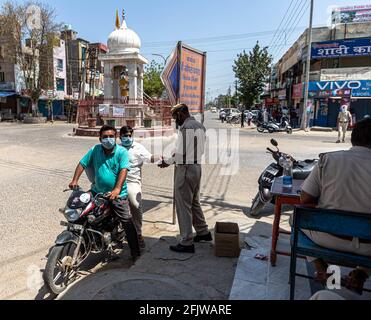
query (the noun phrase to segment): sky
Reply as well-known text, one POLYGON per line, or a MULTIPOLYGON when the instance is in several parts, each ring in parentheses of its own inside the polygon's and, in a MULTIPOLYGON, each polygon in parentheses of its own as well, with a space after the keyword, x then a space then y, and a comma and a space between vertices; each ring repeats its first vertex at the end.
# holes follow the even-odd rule
MULTIPOLYGON (((142 41, 141 53, 149 60, 156 59, 159 63, 164 60, 151 54, 161 54, 167 57, 172 51, 178 41, 182 41, 202 51, 208 52, 207 59, 207 78, 206 87, 208 100, 220 94, 225 94, 230 86, 234 83, 233 63, 237 56, 245 48, 247 52, 259 41, 261 45, 267 46, 271 45, 270 50, 277 61, 309 24, 309 6, 310 0, 168 0, 127 0, 123 1, 113 0, 38 0, 46 3, 55 8, 57 15, 56 20, 70 25, 78 32, 78 36, 92 42, 99 42, 106 43, 109 35, 115 28, 115 13, 117 8, 121 12, 125 8, 128 27, 134 30, 140 37, 142 41), (275 33, 286 13, 281 29, 286 26, 286 32, 275 33)), ((314 26, 320 26, 327 25, 330 17, 330 6, 338 6, 371 4, 371 0, 314 0, 314 26)), ((22 0, 17 2, 27 2, 22 0)))

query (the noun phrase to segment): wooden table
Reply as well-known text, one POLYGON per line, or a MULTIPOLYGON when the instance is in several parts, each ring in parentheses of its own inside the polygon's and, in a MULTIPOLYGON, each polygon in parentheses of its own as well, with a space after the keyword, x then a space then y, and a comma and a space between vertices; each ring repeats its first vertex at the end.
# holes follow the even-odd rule
POLYGON ((300 205, 300 198, 301 188, 304 180, 293 180, 293 184, 292 188, 283 188, 283 177, 275 178, 271 188, 271 193, 275 198, 275 207, 273 228, 272 235, 271 261, 271 266, 276 266, 277 256, 278 254, 288 256, 292 254, 289 252, 278 251, 277 248, 278 240, 280 233, 290 235, 291 233, 286 231, 280 230, 280 223, 281 217, 282 205, 286 204, 289 205, 300 205))

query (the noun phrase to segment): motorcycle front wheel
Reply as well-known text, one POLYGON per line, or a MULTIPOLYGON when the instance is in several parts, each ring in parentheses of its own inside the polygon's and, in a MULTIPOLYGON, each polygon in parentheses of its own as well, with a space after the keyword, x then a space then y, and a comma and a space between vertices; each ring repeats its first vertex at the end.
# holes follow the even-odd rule
POLYGON ((264 208, 266 204, 260 199, 260 193, 258 192, 253 201, 252 204, 250 211, 250 215, 255 217, 259 215, 259 214, 264 208))
POLYGON ((48 259, 43 276, 45 284, 50 291, 55 294, 58 295, 65 291, 68 285, 71 284, 73 280, 77 273, 77 270, 71 270, 70 265, 71 264, 76 247, 75 243, 66 243, 66 244, 53 247, 49 254, 48 259))

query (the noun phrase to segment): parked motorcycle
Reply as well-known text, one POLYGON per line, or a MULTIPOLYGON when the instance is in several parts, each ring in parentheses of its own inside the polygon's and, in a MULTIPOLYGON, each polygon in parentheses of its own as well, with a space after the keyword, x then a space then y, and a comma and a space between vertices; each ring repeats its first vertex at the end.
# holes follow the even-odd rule
POLYGON ((292 134, 293 132, 293 130, 288 121, 286 118, 282 118, 281 123, 278 124, 277 122, 273 121, 266 123, 259 122, 257 126, 257 131, 261 133, 265 132, 265 130, 269 132, 269 133, 282 132, 287 132, 288 134, 292 134))
POLYGON ((270 192, 274 179, 283 175, 283 168, 280 163, 282 158, 289 156, 293 162, 293 178, 300 180, 305 180, 313 170, 318 161, 319 160, 313 160, 297 161, 291 156, 287 154, 280 152, 277 141, 272 138, 271 143, 277 150, 275 151, 269 148, 267 148, 268 153, 270 153, 275 161, 275 162, 270 164, 263 172, 260 177, 258 182, 259 184, 259 190, 257 194, 253 200, 250 212, 250 216, 258 216, 259 214, 264 208, 270 202, 274 204, 274 199, 270 192))
MULTIPOLYGON (((96 253, 107 252, 113 255, 115 246, 122 243, 125 237, 125 232, 117 215, 111 214, 109 203, 109 194, 98 194, 94 197, 89 193, 83 191, 79 188, 71 192, 71 194, 64 209, 60 209, 67 221, 62 221, 61 225, 68 228, 57 237, 54 246, 49 253, 48 260, 43 274, 44 282, 51 292, 57 295, 61 293, 77 278, 78 272, 82 264, 88 257, 92 253, 96 253)), ((64 192, 71 191, 66 189, 64 192)))
POLYGON ((240 124, 241 122, 241 117, 237 115, 233 115, 235 116, 231 116, 227 118, 227 122, 230 124, 240 124))

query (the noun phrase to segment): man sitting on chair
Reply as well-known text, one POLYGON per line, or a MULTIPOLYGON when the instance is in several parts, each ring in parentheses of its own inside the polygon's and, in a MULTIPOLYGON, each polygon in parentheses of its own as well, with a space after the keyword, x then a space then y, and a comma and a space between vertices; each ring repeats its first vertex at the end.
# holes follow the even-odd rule
MULTIPOLYGON (((364 119, 356 124, 352 134, 352 143, 353 147, 349 150, 324 154, 320 156, 320 161, 311 174, 304 183, 302 190, 301 201, 302 205, 315 205, 320 208, 362 213, 371 214, 371 190, 370 186, 371 176, 371 119, 364 119)), ((371 241, 367 240, 345 238, 329 234, 319 232, 302 230, 316 244, 329 249, 371 257, 371 241)), ((347 288, 361 294, 363 290, 363 286, 368 277, 369 270, 363 270, 359 268, 350 273, 347 279, 347 288)), ((314 261, 317 270, 316 279, 326 284, 328 264, 325 261, 318 259, 314 261)))

